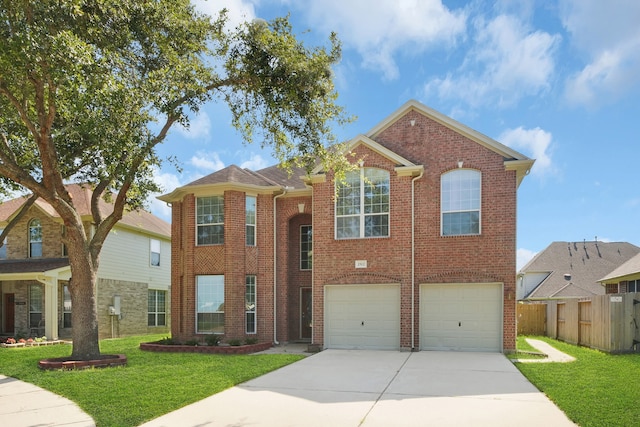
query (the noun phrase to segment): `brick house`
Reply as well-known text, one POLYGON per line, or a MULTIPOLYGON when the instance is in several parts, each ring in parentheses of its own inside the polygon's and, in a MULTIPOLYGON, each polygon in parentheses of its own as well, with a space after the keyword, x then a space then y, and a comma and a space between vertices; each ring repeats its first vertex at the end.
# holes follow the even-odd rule
POLYGON ((261 341, 283 342, 302 341, 324 348, 349 348, 411 350, 509 351, 515 349, 516 189, 535 161, 417 102, 409 101, 367 133, 349 141, 350 157, 358 166, 337 188, 330 172, 318 168, 305 177, 301 172, 289 176, 275 166, 256 171, 230 166, 159 197, 172 205, 172 335, 177 340, 204 339, 207 334, 224 334, 225 339, 254 337, 261 341))
MULTIPOLYGON (((4 244, 0 249, 0 334, 5 336, 26 337, 46 336, 50 339, 71 337, 72 307, 67 285, 72 278, 65 247, 60 238, 65 229, 60 217, 47 202, 38 199, 8 234, 4 244)), ((127 212, 106 239, 100 257, 96 295, 98 307, 99 337, 104 338, 153 332, 168 332, 170 325, 169 296, 170 278, 170 224, 146 212, 127 212)), ((67 187, 82 218, 88 233, 91 233, 90 190, 74 184, 67 187)), ((22 197, 0 203, 0 231, 20 211, 26 200, 22 197)), ((100 208, 104 215, 111 211, 109 203, 101 201, 100 208)))

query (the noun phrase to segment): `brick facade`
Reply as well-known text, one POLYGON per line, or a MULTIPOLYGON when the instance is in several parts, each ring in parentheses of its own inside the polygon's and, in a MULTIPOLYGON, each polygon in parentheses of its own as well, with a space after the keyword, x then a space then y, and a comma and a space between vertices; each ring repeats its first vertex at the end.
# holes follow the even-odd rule
POLYGON ((400 349, 420 348, 420 284, 500 283, 503 287, 503 351, 515 349, 516 192, 519 182, 534 162, 491 140, 412 102, 353 146, 353 162, 362 161, 362 166, 383 169, 390 174, 389 237, 346 239, 335 239, 335 188, 329 172, 323 180, 319 175, 307 188, 296 183, 293 191, 273 186, 273 180, 265 180, 263 187, 253 185, 254 174, 273 174, 270 169, 252 173, 231 168, 211 175, 209 192, 199 181, 192 191, 188 185, 165 197, 173 206, 172 284, 173 288, 173 336, 180 340, 205 337, 195 333, 195 277, 199 274, 225 274, 225 338, 244 338, 244 278, 246 274, 257 274, 258 339, 262 341, 294 341, 301 338, 301 289, 312 288, 313 308, 312 344, 324 345, 324 298, 326 285, 395 284, 400 285, 400 349), (481 231, 479 235, 441 236, 440 180, 443 174, 459 167, 481 171, 481 231), (200 196, 225 194, 225 245, 195 246, 195 189, 200 196), (245 195, 257 193, 257 247, 245 247, 244 206, 245 195), (313 270, 303 272, 300 268, 300 225, 313 225, 313 270), (399 173, 398 155, 413 167, 422 166, 423 176, 399 173), (414 191, 415 217, 415 238, 412 251, 412 186, 414 191), (526 170, 507 167, 507 160, 524 161, 526 170), (274 261, 274 202, 277 206, 275 224, 277 248, 274 261), (366 269, 355 269, 355 260, 367 260, 366 269), (219 178, 222 174, 233 179, 221 183, 219 178), (415 270, 412 276, 412 252, 415 257, 415 270), (274 325, 274 303, 276 307, 276 320, 274 325))

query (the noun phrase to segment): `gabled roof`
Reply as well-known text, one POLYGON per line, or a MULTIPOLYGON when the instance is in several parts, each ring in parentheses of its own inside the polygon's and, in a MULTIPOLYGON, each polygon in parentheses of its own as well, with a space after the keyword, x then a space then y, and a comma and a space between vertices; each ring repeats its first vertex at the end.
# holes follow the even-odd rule
POLYGON ((504 158, 505 166, 506 170, 515 170, 517 174, 517 184, 519 185, 524 177, 528 174, 535 161, 513 149, 457 121, 415 100, 410 100, 394 112, 365 134, 372 139, 376 139, 377 136, 403 116, 411 111, 415 111, 426 116, 431 119, 472 140, 494 152, 500 155, 504 158))
POLYGON ((640 253, 640 248, 627 242, 612 242, 585 241, 581 242, 554 242, 536 256, 520 270, 520 274, 535 273, 550 273, 525 299, 533 299, 571 297, 585 297, 604 294, 604 288, 599 282, 602 277, 627 261, 631 258, 640 253))
MULTIPOLYGON (((144 210, 125 212, 122 219, 118 224, 119 225, 169 238, 171 234, 171 225, 159 218, 144 210)), ((91 221, 92 217, 91 212, 91 199, 92 191, 90 187, 77 184, 69 184, 65 186, 71 197, 79 215, 85 220, 91 221)), ((29 199, 25 196, 0 203, 0 223, 7 222, 11 220, 17 213, 22 205, 29 199)), ((61 219, 58 214, 49 203, 39 198, 33 205, 50 217, 56 219, 61 219)), ((105 216, 112 212, 112 205, 101 199, 99 200, 99 210, 105 216)))
POLYGON ((604 283, 617 283, 631 278, 631 276, 640 276, 640 253, 633 257, 605 276, 598 281, 604 283))
POLYGON ((167 202, 172 202, 180 200, 187 194, 197 194, 209 192, 217 187, 221 189, 235 188, 243 191, 250 190, 257 192, 263 192, 267 193, 281 190, 282 184, 278 182, 283 178, 270 168, 264 169, 267 173, 254 172, 247 169, 243 169, 235 165, 231 165, 178 188, 168 194, 159 196, 158 199, 167 202))

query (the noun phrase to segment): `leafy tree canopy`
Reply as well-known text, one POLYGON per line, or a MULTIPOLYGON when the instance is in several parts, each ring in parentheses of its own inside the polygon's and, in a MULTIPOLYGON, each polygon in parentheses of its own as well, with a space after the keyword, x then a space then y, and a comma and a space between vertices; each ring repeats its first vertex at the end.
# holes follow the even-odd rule
MULTIPOLYGON (((123 210, 141 208, 149 194, 160 190, 153 180, 153 170, 164 162, 155 151, 175 122, 188 126, 188 116, 209 101, 226 102, 232 114, 232 123, 248 142, 254 141, 272 148, 285 166, 309 166, 321 160, 327 169, 339 170, 347 164, 336 150, 327 149, 336 142, 331 127, 352 120, 336 102, 337 98, 330 67, 340 59, 340 43, 332 33, 328 47, 307 47, 297 39, 287 18, 249 23, 234 29, 227 29, 225 12, 214 18, 199 14, 187 0, 0 0, 0 185, 0 192, 19 189, 33 194, 29 204, 39 197, 50 203, 67 226, 65 236, 73 278, 70 288, 74 311, 74 357, 85 358, 99 354, 94 287, 100 251, 110 229, 122 218, 123 210), (95 232, 88 236, 64 184, 69 182, 88 183, 93 190, 92 211, 95 232), (103 218, 98 207, 99 198, 112 198, 114 211, 103 218)), ((14 221, 5 226, 0 243, 13 225, 14 221)))

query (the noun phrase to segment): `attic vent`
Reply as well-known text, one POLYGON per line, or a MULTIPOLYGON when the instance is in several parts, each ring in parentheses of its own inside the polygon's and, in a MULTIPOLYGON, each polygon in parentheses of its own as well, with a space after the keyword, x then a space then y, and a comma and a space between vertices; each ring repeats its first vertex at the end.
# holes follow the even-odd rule
POLYGON ((570 281, 572 277, 571 274, 564 274, 564 278, 566 281, 570 281))

